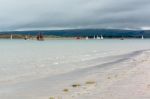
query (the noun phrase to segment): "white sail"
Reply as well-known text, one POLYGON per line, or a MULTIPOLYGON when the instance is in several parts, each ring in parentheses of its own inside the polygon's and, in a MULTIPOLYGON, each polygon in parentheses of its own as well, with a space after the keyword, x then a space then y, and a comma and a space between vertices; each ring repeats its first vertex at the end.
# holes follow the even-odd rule
POLYGON ((12 33, 10 36, 11 41, 13 38, 12 33))
POLYGON ((104 38, 101 34, 101 40, 105 39, 104 38))
POLYGON ((95 35, 94 34, 94 39, 96 39, 95 35))
POLYGON ((86 40, 88 40, 89 39, 87 35, 86 40))
POLYGON ((97 38, 98 40, 101 39, 97 34, 97 38))
POLYGON ((144 39, 143 35, 142 34, 142 39, 144 39))

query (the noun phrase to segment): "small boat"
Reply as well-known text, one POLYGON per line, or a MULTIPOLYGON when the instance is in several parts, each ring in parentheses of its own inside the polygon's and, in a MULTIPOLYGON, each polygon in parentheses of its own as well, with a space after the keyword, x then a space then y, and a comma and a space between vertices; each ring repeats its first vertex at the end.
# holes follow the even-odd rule
POLYGON ((10 36, 11 41, 13 38, 12 33, 10 36))
POLYGON ((88 40, 89 39, 88 35, 85 39, 88 40))
POLYGON ((43 37, 42 33, 39 33, 37 36, 37 40, 39 41, 43 41, 44 39, 44 35, 43 37))
POLYGON ((28 36, 26 34, 24 38, 26 40, 28 40, 28 36))
POLYGON ((103 40, 104 38, 101 34, 101 38, 99 39, 103 40))
POLYGON ((97 34, 97 38, 98 40, 101 39, 97 34))
POLYGON ((144 38, 143 34, 141 39, 145 39, 144 38))
POLYGON ((120 40, 124 40, 123 36, 120 40))
POLYGON ((124 38, 119 39, 122 40, 124 40, 124 38))
POLYGON ((96 39, 95 34, 93 39, 96 39))
POLYGON ((82 39, 80 37, 76 37, 76 39, 82 39))

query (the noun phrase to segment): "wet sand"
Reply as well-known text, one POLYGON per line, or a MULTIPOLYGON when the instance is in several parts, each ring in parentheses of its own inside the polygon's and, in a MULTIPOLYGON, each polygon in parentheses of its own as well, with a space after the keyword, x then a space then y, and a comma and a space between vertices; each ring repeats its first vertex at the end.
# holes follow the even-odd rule
POLYGON ((103 63, 103 64, 85 68, 78 69, 71 72, 59 75, 52 76, 45 78, 29 81, 20 83, 6 84, 1 84, 0 87, 0 98, 3 99, 149 99, 150 97, 150 71, 149 73, 150 68, 149 63, 150 65, 150 51, 145 50, 147 51, 138 51, 134 52, 124 55, 120 56, 115 60, 111 62, 103 63))

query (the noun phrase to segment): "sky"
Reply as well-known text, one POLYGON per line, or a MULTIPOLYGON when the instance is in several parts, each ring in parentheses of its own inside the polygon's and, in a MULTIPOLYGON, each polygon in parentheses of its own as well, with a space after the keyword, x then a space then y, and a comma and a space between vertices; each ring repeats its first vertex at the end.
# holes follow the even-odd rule
POLYGON ((0 31, 17 30, 30 30, 59 29, 67 29, 86 28, 102 28, 129 29, 150 29, 150 0, 0 0, 0 31))

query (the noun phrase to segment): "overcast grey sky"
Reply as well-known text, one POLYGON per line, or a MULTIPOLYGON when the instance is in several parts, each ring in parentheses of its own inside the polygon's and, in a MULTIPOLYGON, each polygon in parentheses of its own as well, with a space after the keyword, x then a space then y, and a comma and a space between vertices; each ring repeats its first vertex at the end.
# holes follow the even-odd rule
POLYGON ((47 29, 58 29, 77 28, 113 28, 134 29, 149 29, 150 27, 150 0, 0 0, 0 30, 16 30, 47 29))

